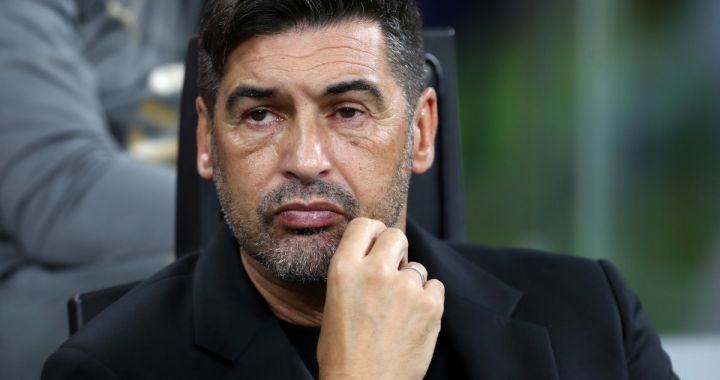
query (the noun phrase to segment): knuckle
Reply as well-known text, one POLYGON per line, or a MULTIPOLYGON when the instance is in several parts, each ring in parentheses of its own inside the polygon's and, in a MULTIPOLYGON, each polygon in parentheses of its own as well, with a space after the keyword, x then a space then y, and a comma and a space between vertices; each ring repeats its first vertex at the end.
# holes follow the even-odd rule
POLYGON ((426 294, 421 299, 422 308, 425 310, 429 311, 434 310, 438 307, 438 302, 435 298, 431 296, 426 294))
POLYGON ((382 265, 373 265, 368 268, 366 276, 369 281, 374 282, 383 283, 387 282, 391 279, 393 274, 391 269, 386 266, 382 265))
POLYGON ((422 309, 427 312, 428 316, 435 316, 442 315, 444 308, 444 302, 436 297, 427 295, 422 298, 422 309))
POLYGON ((373 219, 367 219, 368 221, 368 225, 379 230, 384 230, 386 229, 386 225, 381 221, 373 219))
POLYGON ((400 286, 401 286, 404 292, 408 293, 417 292, 419 283, 419 279, 408 276, 401 276, 400 282, 400 286))
POLYGON ((367 217, 360 217, 364 222, 370 225, 375 225, 373 226, 379 225, 383 225, 384 227, 384 224, 379 220, 367 217))
POLYGON ((383 233, 383 234, 387 234, 395 241, 399 242, 403 248, 407 248, 409 245, 408 240, 404 232, 398 228, 392 227, 391 228, 387 228, 383 233))
POLYGON ((445 296, 445 288, 444 284, 440 281, 436 279, 432 279, 428 281, 433 283, 431 284, 436 287, 438 290, 439 295, 440 293, 441 300, 445 301, 444 300, 445 296))

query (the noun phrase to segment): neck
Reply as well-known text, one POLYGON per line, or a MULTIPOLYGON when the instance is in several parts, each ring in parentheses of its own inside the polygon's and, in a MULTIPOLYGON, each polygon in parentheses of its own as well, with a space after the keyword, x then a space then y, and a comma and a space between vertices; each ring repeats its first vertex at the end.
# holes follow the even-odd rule
POLYGON ((302 285, 291 283, 275 278, 259 263, 241 250, 240 255, 242 264, 250 280, 268 304, 276 317, 293 324, 307 326, 320 326, 322 319, 326 288, 324 284, 302 285))

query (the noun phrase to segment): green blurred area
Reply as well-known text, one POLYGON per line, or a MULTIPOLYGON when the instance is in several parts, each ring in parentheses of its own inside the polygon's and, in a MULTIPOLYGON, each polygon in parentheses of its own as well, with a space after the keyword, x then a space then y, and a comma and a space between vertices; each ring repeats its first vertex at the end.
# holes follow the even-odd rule
POLYGON ((720 18, 716 1, 608 1, 602 5, 565 1, 526 3, 521 11, 494 26, 491 34, 458 29, 460 99, 468 230, 471 241, 499 245, 520 245, 593 257, 607 257, 618 264, 639 296, 655 325, 664 333, 697 329, 698 300, 709 297, 719 303, 718 294, 703 294, 702 279, 713 275, 707 266, 720 247, 720 32, 720 18), (581 234, 588 226, 596 228, 601 247, 581 234), (600 54, 596 60, 583 55, 595 48, 600 54), (601 189, 587 187, 583 182, 588 178, 601 189))

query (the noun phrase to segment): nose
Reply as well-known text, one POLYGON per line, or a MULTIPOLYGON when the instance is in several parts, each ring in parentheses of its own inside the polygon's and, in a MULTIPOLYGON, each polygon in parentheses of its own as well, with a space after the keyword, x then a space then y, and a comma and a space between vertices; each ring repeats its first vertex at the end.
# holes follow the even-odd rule
POLYGON ((308 182, 326 175, 329 173, 331 166, 330 160, 327 154, 327 137, 323 132, 322 127, 315 121, 311 118, 302 118, 291 126, 283 141, 282 164, 283 175, 287 178, 297 179, 303 182, 308 182))

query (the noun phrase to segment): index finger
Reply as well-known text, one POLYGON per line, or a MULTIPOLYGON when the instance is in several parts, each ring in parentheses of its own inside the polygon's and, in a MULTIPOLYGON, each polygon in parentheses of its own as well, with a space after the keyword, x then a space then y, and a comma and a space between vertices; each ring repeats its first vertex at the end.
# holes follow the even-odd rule
POLYGON ((335 256, 342 256, 358 258, 359 259, 365 256, 369 252, 378 236, 386 229, 386 226, 380 221, 362 217, 351 220, 348 225, 335 252, 335 256))

